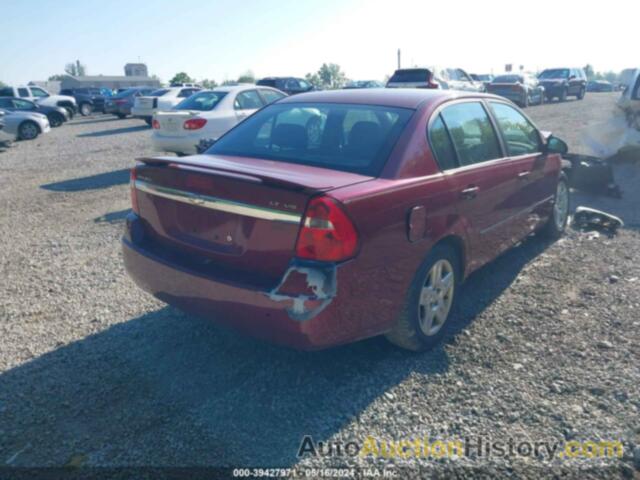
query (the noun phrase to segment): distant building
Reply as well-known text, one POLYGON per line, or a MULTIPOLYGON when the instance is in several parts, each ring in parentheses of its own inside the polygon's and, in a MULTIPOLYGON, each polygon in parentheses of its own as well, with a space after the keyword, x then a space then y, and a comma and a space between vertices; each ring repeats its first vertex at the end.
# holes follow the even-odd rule
POLYGON ((106 75, 90 76, 74 76, 66 75, 61 82, 60 89, 71 89, 87 87, 100 88, 106 88, 114 90, 139 86, 160 87, 161 85, 159 80, 146 76, 110 76, 106 75))
POLYGON ((143 77, 148 77, 148 70, 146 64, 142 63, 128 63, 124 66, 125 76, 136 77, 134 76, 143 77))

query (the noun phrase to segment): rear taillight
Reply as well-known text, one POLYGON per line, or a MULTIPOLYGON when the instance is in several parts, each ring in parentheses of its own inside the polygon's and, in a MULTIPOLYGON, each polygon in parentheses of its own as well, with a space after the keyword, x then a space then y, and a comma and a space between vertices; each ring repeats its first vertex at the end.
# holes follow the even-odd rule
POLYGON ((158 120, 154 119, 152 121, 152 128, 155 129, 160 129, 160 122, 158 120))
POLYGON ((130 189, 131 201, 132 209, 134 213, 139 214, 138 200, 137 196, 137 192, 135 184, 137 176, 137 173, 135 167, 130 170, 130 189))
POLYGON ((296 244, 296 256, 302 258, 311 260, 336 262, 345 260, 354 256, 358 245, 358 234, 352 222, 340 206, 333 200, 327 197, 321 196, 312 199, 308 204, 302 226, 296 244))
POLYGON ((183 128, 187 130, 196 130, 202 128, 207 122, 207 120, 203 118, 193 118, 195 119, 190 119, 184 122, 184 124, 183 128))
POLYGON ((127 100, 123 100, 122 99, 118 100, 114 100, 114 103, 119 105, 126 104, 127 102, 127 100))

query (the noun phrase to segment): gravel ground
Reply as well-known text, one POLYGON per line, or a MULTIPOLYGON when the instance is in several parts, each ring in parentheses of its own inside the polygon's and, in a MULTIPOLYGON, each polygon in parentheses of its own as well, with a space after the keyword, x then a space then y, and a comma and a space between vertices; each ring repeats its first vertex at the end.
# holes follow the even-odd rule
MULTIPOLYGON (((436 460, 304 458, 299 466, 389 465, 421 467, 431 474, 505 476, 640 477, 640 255, 639 168, 625 164, 615 172, 626 196, 621 200, 575 195, 572 202, 606 209, 622 216, 628 225, 614 238, 573 230, 553 245, 532 237, 468 279, 446 342, 430 353, 418 355, 397 350, 378 338, 324 352, 301 353, 254 341, 167 307, 137 289, 123 271, 119 240, 128 204, 128 171, 134 157, 151 153, 148 129, 138 121, 99 117, 78 119, 35 141, 20 143, 0 154, 0 397, 0 465, 21 466, 83 465, 107 466, 174 465, 289 466, 299 463, 296 454, 303 435, 311 435, 316 442, 362 442, 370 435, 385 441, 429 436, 430 440, 477 438, 525 441, 622 440, 626 450, 621 460, 512 457, 487 460, 486 456, 436 460)), ((578 152, 580 129, 607 116, 616 96, 594 93, 583 101, 532 107, 527 111, 541 128, 554 131, 578 152)))

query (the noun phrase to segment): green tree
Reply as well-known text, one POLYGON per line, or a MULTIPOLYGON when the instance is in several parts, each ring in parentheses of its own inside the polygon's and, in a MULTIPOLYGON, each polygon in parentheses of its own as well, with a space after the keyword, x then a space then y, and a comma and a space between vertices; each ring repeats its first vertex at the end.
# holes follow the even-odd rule
POLYGON ((86 75, 86 66, 78 60, 74 61, 76 62, 71 62, 66 64, 64 69, 67 74, 73 76, 82 76, 86 75))
POLYGON ((307 73, 305 76, 305 80, 316 88, 319 89, 323 88, 322 87, 322 82, 318 74, 316 73, 310 74, 312 73, 307 73))
POLYGON ((168 82, 171 84, 191 83, 195 83, 195 80, 190 77, 187 73, 183 72, 178 72, 180 73, 175 74, 173 78, 168 82))
POLYGON ((64 79, 66 75, 64 74, 57 74, 50 76, 48 79, 48 81, 60 81, 64 79))
POLYGON ((234 85, 238 83, 236 80, 230 79, 225 79, 222 83, 221 85, 224 86, 230 85, 234 85))
POLYGON ((256 79, 254 74, 251 70, 247 70, 246 72, 239 76, 237 82, 240 83, 255 83, 256 79))
POLYGON ((4 82, 0 81, 0 88, 3 87, 7 86, 6 85, 4 82))
POLYGON ((206 89, 212 89, 218 86, 217 82, 213 79, 204 79, 199 82, 202 87, 206 89))
POLYGON ((345 84, 347 80, 346 75, 341 70, 340 66, 336 64, 330 63, 329 64, 323 63, 317 73, 321 80, 323 87, 329 89, 335 89, 342 88, 345 84))
POLYGON ((588 80, 591 80, 594 76, 595 73, 592 65, 588 64, 584 67, 584 71, 586 76, 588 80))

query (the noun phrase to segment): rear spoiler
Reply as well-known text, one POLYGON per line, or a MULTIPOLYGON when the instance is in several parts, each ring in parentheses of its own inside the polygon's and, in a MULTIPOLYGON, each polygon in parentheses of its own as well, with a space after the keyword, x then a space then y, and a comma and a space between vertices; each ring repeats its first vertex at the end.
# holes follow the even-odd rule
POLYGON ((327 190, 331 188, 321 189, 312 189, 304 185, 291 181, 280 178, 275 178, 254 172, 248 173, 218 166, 213 167, 201 161, 196 160, 199 157, 189 157, 160 156, 156 157, 144 157, 136 158, 135 160, 149 166, 177 168, 183 170, 187 170, 220 177, 231 178, 253 183, 257 183, 289 190, 315 192, 327 190))

